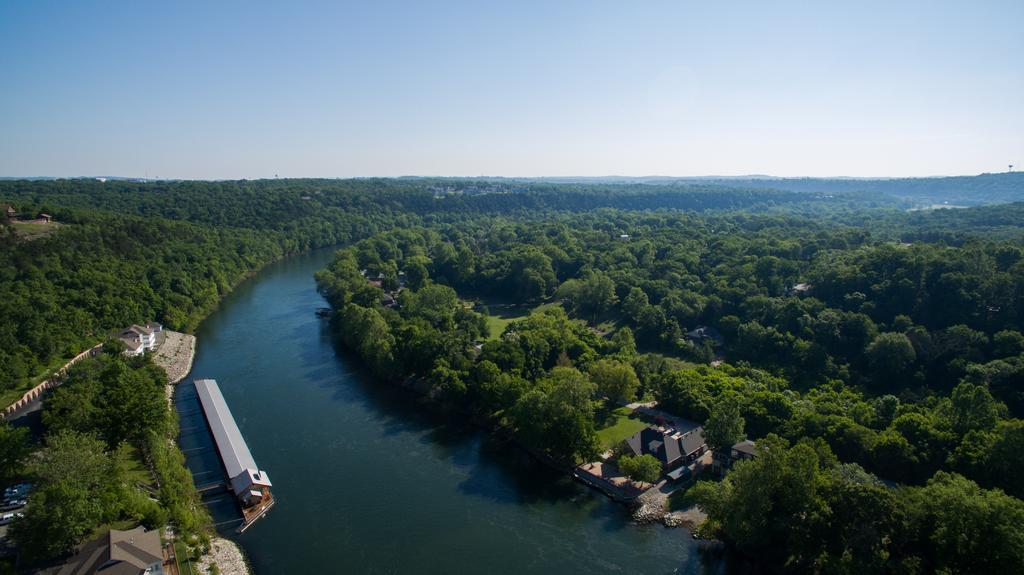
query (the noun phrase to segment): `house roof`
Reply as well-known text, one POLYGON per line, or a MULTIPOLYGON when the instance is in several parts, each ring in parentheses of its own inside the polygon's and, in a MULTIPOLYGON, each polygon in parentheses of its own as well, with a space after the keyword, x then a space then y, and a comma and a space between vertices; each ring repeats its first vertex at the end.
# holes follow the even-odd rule
POLYGON ((162 561, 162 554, 159 533, 155 531, 147 531, 141 526, 128 531, 111 530, 108 535, 109 539, 108 547, 110 560, 127 563, 140 569, 144 569, 150 565, 162 561))
POLYGON ((705 439, 703 435, 703 429, 699 427, 684 434, 683 435, 680 442, 682 452, 684 456, 688 456, 698 451, 705 446, 705 439))
POLYGON ((142 347, 143 345, 139 336, 137 335, 126 335, 122 333, 118 336, 120 341, 131 351, 136 351, 142 347))
MULTIPOLYGON (((683 433, 673 429, 658 428, 648 426, 627 439, 627 443, 634 455, 650 454, 666 465, 670 465, 685 456, 697 450, 696 448, 684 453, 687 437, 692 436, 694 432, 683 433)), ((703 444, 703 439, 701 435, 701 444, 703 444)))
POLYGON ((91 575, 98 573, 105 575, 141 575, 151 564, 162 562, 162 552, 159 531, 147 531, 141 526, 127 531, 111 530, 105 535, 83 544, 72 557, 67 560, 57 573, 59 575, 91 575))
POLYGON ((748 440, 743 440, 732 447, 733 450, 753 456, 756 456, 757 448, 755 442, 748 440))
POLYGON ((124 331, 131 331, 137 333, 141 335, 150 335, 155 332, 159 328, 159 324, 152 323, 148 323, 144 325, 133 324, 124 331))

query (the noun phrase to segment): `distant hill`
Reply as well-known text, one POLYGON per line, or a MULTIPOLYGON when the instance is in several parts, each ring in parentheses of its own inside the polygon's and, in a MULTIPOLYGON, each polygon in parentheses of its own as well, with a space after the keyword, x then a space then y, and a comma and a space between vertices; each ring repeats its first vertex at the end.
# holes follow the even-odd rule
MULTIPOLYGON (((433 182, 442 187, 450 185, 459 190, 467 189, 466 183, 499 183, 505 192, 535 191, 539 189, 538 184, 572 184, 577 189, 606 185, 638 187, 649 186, 669 186, 679 188, 699 186, 700 190, 707 192, 720 188, 724 192, 734 192, 738 190, 766 190, 824 195, 862 192, 887 196, 906 204, 921 208, 945 206, 972 206, 1024 202, 1024 171, 970 176, 900 178, 807 177, 791 178, 765 175, 676 177, 656 176, 538 177, 534 178, 406 176, 397 178, 352 178, 347 181, 375 182, 433 182)), ((110 176, 102 178, 58 178, 40 177, 18 178, 0 177, 0 181, 22 180, 39 181, 62 180, 74 181, 105 180, 143 183, 150 182, 166 185, 187 180, 152 180, 110 176)), ((334 179, 285 179, 281 180, 253 180, 266 187, 270 182, 335 181, 346 181, 334 179)))
POLYGON ((971 176, 909 178, 786 178, 767 176, 709 177, 667 177, 663 176, 631 177, 586 177, 540 178, 528 180, 556 183, 596 184, 601 183, 663 185, 687 183, 707 185, 720 185, 735 189, 765 189, 822 194, 856 192, 877 192, 912 202, 920 207, 945 204, 967 206, 1024 201, 1024 172, 973 175, 971 176))

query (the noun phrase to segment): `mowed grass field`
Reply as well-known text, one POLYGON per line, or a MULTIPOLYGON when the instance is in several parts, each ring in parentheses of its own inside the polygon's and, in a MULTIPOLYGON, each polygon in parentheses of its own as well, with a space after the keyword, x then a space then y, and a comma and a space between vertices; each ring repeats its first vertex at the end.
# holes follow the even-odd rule
POLYGON ((646 427, 647 424, 634 415, 628 407, 620 407, 610 412, 604 420, 598 424, 602 426, 596 431, 604 449, 609 449, 646 427))
POLYGON ((548 303, 539 305, 498 303, 492 304, 485 303, 474 307, 476 312, 483 314, 486 318, 490 333, 488 340, 498 340, 507 326, 514 321, 527 317, 531 312, 560 305, 556 303, 548 303))
POLYGON ((44 223, 15 221, 11 223, 14 230, 19 237, 26 240, 31 240, 43 237, 52 233, 61 227, 61 224, 56 222, 44 223))

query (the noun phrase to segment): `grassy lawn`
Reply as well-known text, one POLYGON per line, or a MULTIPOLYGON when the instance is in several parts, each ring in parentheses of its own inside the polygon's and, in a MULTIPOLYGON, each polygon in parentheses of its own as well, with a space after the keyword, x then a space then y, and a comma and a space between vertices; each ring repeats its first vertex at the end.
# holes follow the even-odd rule
POLYGON ((538 306, 527 304, 504 303, 485 303, 475 307, 475 311, 485 315, 490 332, 489 340, 497 340, 511 322, 524 318, 534 311, 549 308, 560 304, 554 303, 543 304, 538 306))
POLYGON ((51 234, 59 228, 61 224, 56 222, 46 223, 24 222, 16 221, 11 224, 18 236, 26 240, 33 240, 51 234))
POLYGON ((601 427, 597 430, 597 434, 604 448, 609 449, 628 438, 648 425, 632 414, 631 410, 625 407, 619 407, 608 414, 601 423, 601 427))
POLYGON ((155 489, 154 478, 142 459, 142 455, 137 448, 129 444, 126 444, 126 449, 128 453, 127 471, 130 482, 134 485, 143 485, 155 489))

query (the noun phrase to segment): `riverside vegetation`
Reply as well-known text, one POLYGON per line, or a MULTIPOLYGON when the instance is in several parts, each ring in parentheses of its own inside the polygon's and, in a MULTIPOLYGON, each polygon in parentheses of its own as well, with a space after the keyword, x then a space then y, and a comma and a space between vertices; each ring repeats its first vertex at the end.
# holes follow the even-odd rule
MULTIPOLYGON (((16 392, 117 327, 153 319, 188 332, 244 277, 275 258, 319 246, 351 243, 316 280, 337 313, 341 338, 381 380, 418 380, 440 401, 507 426, 527 445, 567 464, 592 457, 598 449, 597 430, 619 402, 639 397, 658 399, 661 408, 701 422, 715 416, 728 437, 738 428, 759 442, 763 455, 716 484, 697 484, 692 495, 710 515, 704 530, 777 571, 914 572, 1024 569, 1022 396, 1024 287, 1023 207, 1017 204, 933 213, 904 213, 905 200, 880 193, 817 194, 686 185, 556 184, 507 181, 394 180, 135 183, 72 181, 0 182, 0 198, 26 213, 45 210, 65 225, 49 236, 22 242, 7 225, 0 236, 0 389, 16 392), (508 325, 502 336, 488 341, 487 319, 467 307, 460 293, 530 303, 558 301, 508 325), (369 284, 362 271, 381 275, 385 289, 406 282, 394 308, 381 305, 382 290, 369 284), (721 349, 685 335, 697 325, 713 326, 724 336, 721 349), (796 283, 809 283, 810 292, 793 293, 796 283), (711 367, 717 353, 728 363, 711 367)), ((15 532, 26 553, 45 559, 63 553, 103 523, 131 520, 202 535, 209 532, 179 452, 167 440, 175 434, 159 371, 147 360, 128 360, 111 350, 71 371, 68 382, 47 403, 43 446, 30 445, 21 431, 0 427, 2 468, 9 476, 31 474, 40 485, 15 532), (52 471, 67 468, 91 480, 73 484, 52 471)))

